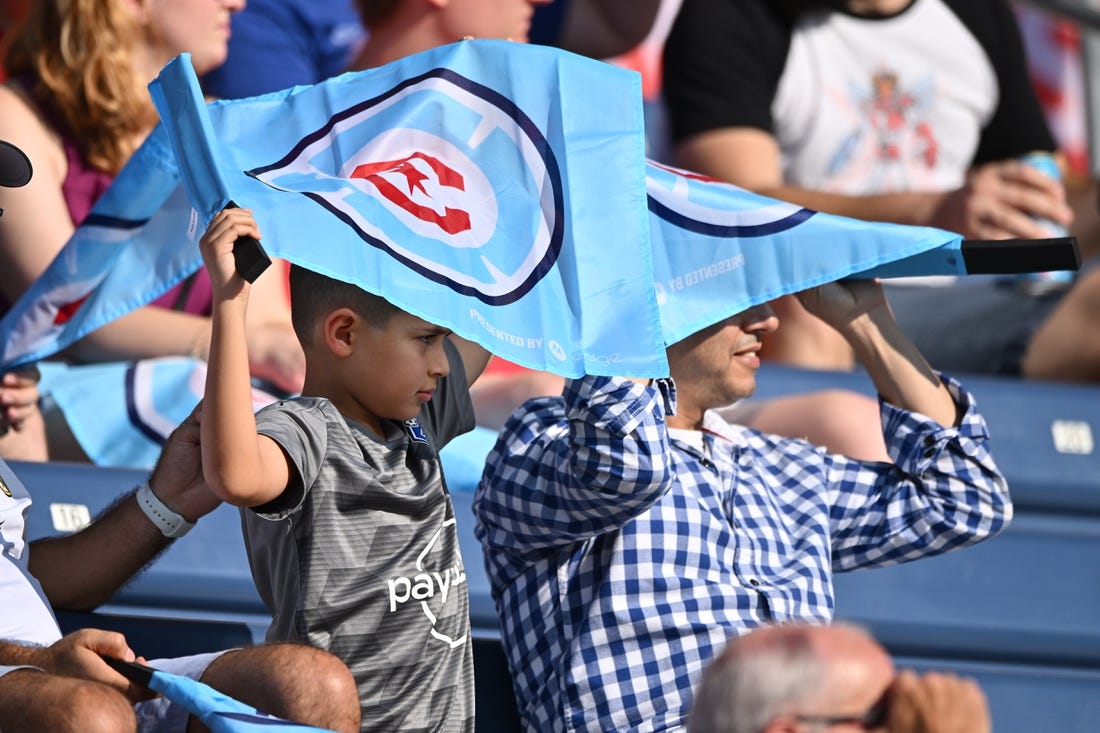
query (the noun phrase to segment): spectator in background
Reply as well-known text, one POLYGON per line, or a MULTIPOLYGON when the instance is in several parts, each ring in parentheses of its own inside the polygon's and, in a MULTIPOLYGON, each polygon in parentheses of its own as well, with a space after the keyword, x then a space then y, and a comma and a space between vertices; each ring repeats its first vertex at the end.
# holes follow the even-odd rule
POLYGON ((300 85, 311 85, 343 72, 365 36, 353 0, 249 0, 247 7, 232 17, 227 61, 203 77, 203 89, 214 97, 237 98, 253 96, 300 85))
MULTIPOLYGON (((157 117, 146 87, 167 61, 188 50, 198 73, 213 69, 225 59, 230 16, 244 6, 244 0, 186 0, 148 5, 119 0, 97 3, 45 0, 31 4, 25 23, 7 37, 4 64, 10 80, 0 87, 0 137, 19 146, 34 163, 34 177, 22 188, 0 188, 0 314, 27 289, 57 255, 116 174, 156 124, 157 117)), ((65 356, 77 362, 127 361, 160 356, 207 356, 210 334, 210 287, 205 274, 201 272, 152 303, 120 318, 77 342, 65 356)), ((286 293, 273 278, 257 288, 250 326, 249 352, 255 374, 289 393, 301 388, 305 361, 292 330, 286 293)), ((50 458, 76 457, 51 451, 50 458)), ((108 394, 105 399, 124 399, 121 394, 108 394)))
MULTIPOLYGON (((351 62, 367 37, 354 0, 338 0, 322 3, 305 0, 250 0, 247 7, 233 18, 228 58, 225 64, 207 74, 203 80, 203 89, 215 97, 236 98, 252 96, 298 85, 318 83, 351 67, 363 69, 363 62, 351 62)), ((662 0, 637 0, 630 3, 614 0, 535 0, 539 6, 530 22, 531 35, 538 35, 538 42, 597 58, 605 58, 624 53, 635 47, 649 32, 662 0)), ((375 14, 370 2, 362 4, 368 14, 375 14)), ((519 41, 527 39, 525 32, 522 37, 501 36, 519 41)), ((458 41, 460 35, 442 42, 458 41)))
POLYGON ((848 624, 828 626, 774 626, 757 629, 730 642, 708 667, 698 685, 688 727, 689 733, 795 733, 835 727, 902 733, 989 733, 992 728, 985 696, 975 682, 946 673, 915 674, 906 670, 898 674, 887 652, 866 632, 848 624))
POLYGON ((540 6, 535 12, 529 40, 533 43, 555 46, 576 53, 599 59, 606 59, 626 53, 643 41, 652 28, 656 17, 664 0, 554 0, 554 2, 540 6))
MULTIPOLYGON (((753 0, 712 2, 685 0, 666 44, 665 89, 679 164, 755 191, 823 211, 865 219, 940 226, 979 239, 1048 237, 1038 218, 1067 226, 1073 218, 1060 183, 1017 161, 1019 155, 1056 148, 1030 84, 1015 18, 1006 0, 849 0, 840 4, 821 0, 753 0)), ((937 368, 1044 376, 1051 372, 1030 362, 1030 339, 1054 308, 1059 297, 1037 298, 987 279, 970 279, 948 290, 893 285, 887 290, 899 322, 937 368)), ((854 365, 853 353, 838 336, 787 298, 776 304, 787 334, 765 344, 765 358, 808 367, 847 369, 854 365)), ((1034 356, 1068 362, 1067 348, 1083 348, 1067 340, 1034 356)), ((1100 275, 1086 283, 1084 274, 1074 290, 1100 285, 1100 275)), ((1085 323, 1075 320, 1076 343, 1097 340, 1081 338, 1085 323)))

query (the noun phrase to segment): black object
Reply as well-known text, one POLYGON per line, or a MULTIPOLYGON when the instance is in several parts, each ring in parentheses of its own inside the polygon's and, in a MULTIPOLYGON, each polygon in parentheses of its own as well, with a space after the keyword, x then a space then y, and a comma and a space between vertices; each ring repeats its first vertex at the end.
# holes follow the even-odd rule
MULTIPOLYGON (((259 241, 250 236, 242 236, 237 238, 233 251, 236 268, 238 273, 242 278, 251 283, 271 265, 271 260, 259 241)), ((229 201, 225 208, 240 208, 233 201, 229 201)))
POLYGON ((154 669, 144 665, 134 662, 128 662, 101 654, 101 658, 111 667, 131 681, 147 688, 149 687, 154 669))
POLYGON ((1015 274, 1071 270, 1076 271, 1080 266, 1080 256, 1076 237, 1069 236, 1044 239, 963 240, 961 248, 967 274, 1015 274))
POLYGON ((9 187, 20 187, 25 185, 32 179, 32 167, 29 159, 23 151, 10 143, 0 140, 0 186, 9 187))

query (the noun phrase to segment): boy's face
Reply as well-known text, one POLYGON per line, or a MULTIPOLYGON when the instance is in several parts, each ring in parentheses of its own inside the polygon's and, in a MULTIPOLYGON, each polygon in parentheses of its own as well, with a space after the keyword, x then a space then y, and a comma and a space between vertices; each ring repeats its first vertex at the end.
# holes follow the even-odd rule
POLYGON ((382 328, 362 322, 362 339, 357 345, 350 364, 355 382, 351 387, 366 415, 348 415, 363 422, 382 435, 380 424, 382 419, 407 420, 417 416, 421 408, 434 394, 438 380, 449 373, 449 365, 444 348, 444 343, 449 331, 410 314, 399 312, 391 316, 382 328))

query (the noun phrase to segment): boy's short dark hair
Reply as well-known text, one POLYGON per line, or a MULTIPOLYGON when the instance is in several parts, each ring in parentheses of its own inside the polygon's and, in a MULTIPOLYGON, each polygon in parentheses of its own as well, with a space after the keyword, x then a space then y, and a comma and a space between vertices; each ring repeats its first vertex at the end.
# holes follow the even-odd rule
POLYGON ((312 330, 316 322, 338 308, 347 307, 359 314, 368 324, 380 328, 384 327, 392 316, 403 311, 383 298, 368 292, 354 284, 328 277, 292 263, 289 277, 292 325, 299 340, 303 345, 309 344, 312 330))
POLYGON ((356 5, 363 25, 369 29, 383 20, 390 14, 401 0, 356 0, 356 5))

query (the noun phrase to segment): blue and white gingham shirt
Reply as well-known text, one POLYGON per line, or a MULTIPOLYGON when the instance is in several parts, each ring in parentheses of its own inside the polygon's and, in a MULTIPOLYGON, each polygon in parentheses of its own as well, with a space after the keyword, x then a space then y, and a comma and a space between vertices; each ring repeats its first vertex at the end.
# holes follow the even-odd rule
POLYGON ((945 381, 964 415, 958 428, 945 428, 921 415, 882 404, 883 429, 894 464, 861 462, 826 453, 804 441, 760 434, 707 413, 704 424, 705 453, 670 436, 663 417, 674 408, 674 388, 668 379, 646 388, 621 378, 587 377, 567 383, 563 397, 535 399, 510 419, 490 456, 473 504, 522 717, 529 731, 667 731, 684 726, 695 681, 711 657, 733 636, 761 624, 790 621, 828 622, 833 610, 831 572, 886 565, 947 551, 995 535, 1012 517, 1006 483, 990 456, 986 427, 969 396, 955 381, 945 381))

